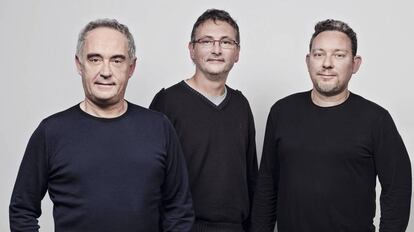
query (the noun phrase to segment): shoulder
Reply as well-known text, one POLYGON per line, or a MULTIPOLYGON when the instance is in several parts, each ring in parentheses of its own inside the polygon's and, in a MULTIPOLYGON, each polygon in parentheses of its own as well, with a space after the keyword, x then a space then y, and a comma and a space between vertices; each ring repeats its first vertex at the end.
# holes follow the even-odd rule
POLYGON ((367 113, 380 114, 384 114, 388 112, 386 109, 376 103, 365 98, 361 96, 351 92, 351 103, 356 107, 357 107, 367 113))
POLYGON ((36 129, 33 133, 33 136, 42 136, 46 137, 54 135, 61 132, 71 131, 73 123, 78 121, 80 113, 79 114, 80 109, 78 104, 65 110, 58 112, 47 117, 42 120, 39 124, 36 129))
POLYGON ((234 89, 226 85, 227 91, 230 96, 236 100, 240 101, 245 104, 249 105, 249 101, 248 100, 240 90, 234 89))
POLYGON ((292 94, 278 100, 273 104, 271 108, 271 112, 280 110, 281 109, 286 109, 297 108, 306 104, 310 103, 310 91, 306 91, 304 92, 300 92, 292 94))
POLYGON ((132 120, 131 124, 135 123, 139 124, 142 129, 145 128, 150 131, 157 132, 157 133, 161 131, 164 132, 172 130, 172 126, 169 119, 167 117, 163 112, 160 112, 152 109, 148 109, 141 106, 136 105, 132 103, 129 103, 131 110, 129 117, 130 116, 132 120))
POLYGON ((351 99, 352 101, 350 105, 353 107, 352 111, 354 112, 353 115, 360 119, 365 121, 367 125, 371 125, 375 129, 383 128, 389 125, 394 125, 392 117, 388 110, 384 108, 376 103, 367 99, 356 94, 351 93, 351 99))
POLYGON ((351 93, 350 97, 349 102, 350 111, 353 112, 353 115, 361 119, 365 119, 367 122, 380 124, 385 120, 389 121, 388 120, 392 121, 390 113, 384 108, 376 103, 372 101, 366 99, 356 94, 352 93, 351 93))
POLYGON ((306 91, 304 92, 300 92, 292 94, 278 100, 274 105, 277 105, 300 103, 304 104, 302 103, 308 102, 309 99, 310 101, 310 91, 306 91))
POLYGON ((184 92, 186 87, 184 81, 182 81, 178 83, 167 88, 163 88, 156 94, 156 98, 157 96, 162 97, 166 97, 178 95, 183 93, 184 92))
POLYGON ((65 122, 66 121, 76 120, 78 116, 79 117, 81 115, 80 112, 79 104, 77 104, 67 109, 56 113, 49 116, 42 120, 41 124, 49 125, 60 124, 65 122))
POLYGON ((188 98, 189 91, 186 90, 187 87, 183 80, 180 82, 168 88, 162 88, 154 97, 150 105, 149 109, 154 109, 158 111, 165 111, 165 109, 166 105, 173 104, 177 102, 181 102, 186 99, 188 98))
POLYGON ((128 102, 129 111, 129 115, 130 117, 141 121, 142 122, 154 124, 162 124, 168 121, 168 120, 164 114, 160 112, 150 109, 148 109, 130 102, 128 102))

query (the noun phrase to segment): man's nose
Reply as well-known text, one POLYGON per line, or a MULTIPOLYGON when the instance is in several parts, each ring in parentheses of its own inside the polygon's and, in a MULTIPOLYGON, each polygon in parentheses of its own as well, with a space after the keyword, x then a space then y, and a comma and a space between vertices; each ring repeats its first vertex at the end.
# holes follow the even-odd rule
POLYGON ((323 61, 323 65, 322 63, 324 69, 332 69, 334 66, 332 60, 333 59, 329 56, 326 56, 323 61))
POLYGON ((106 62, 103 62, 102 68, 100 72, 100 76, 104 78, 108 78, 112 76, 112 71, 110 66, 110 62, 108 61, 104 61, 106 62))
POLYGON ((212 52, 213 53, 218 55, 221 54, 222 50, 220 43, 220 41, 219 40, 215 40, 213 43, 212 52))

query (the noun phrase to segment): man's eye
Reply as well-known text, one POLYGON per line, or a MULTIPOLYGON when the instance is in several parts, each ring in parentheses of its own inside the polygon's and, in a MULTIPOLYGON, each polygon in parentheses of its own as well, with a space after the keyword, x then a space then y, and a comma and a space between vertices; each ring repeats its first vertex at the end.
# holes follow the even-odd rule
POLYGON ((98 63, 102 61, 103 60, 98 57, 92 57, 88 59, 90 62, 94 63, 98 63))
POLYGON ((222 44, 227 45, 232 45, 233 43, 233 41, 229 40, 224 40, 220 41, 222 44))
POLYGON ((335 54, 335 57, 340 58, 344 58, 345 56, 345 54, 335 54))
POLYGON ((114 64, 119 64, 123 62, 123 59, 117 58, 119 59, 114 59, 112 62, 116 63, 114 64))
POLYGON ((211 40, 201 40, 200 43, 204 45, 209 45, 213 43, 213 41, 211 40))
POLYGON ((313 56, 316 57, 320 57, 324 55, 321 53, 314 53, 313 56))

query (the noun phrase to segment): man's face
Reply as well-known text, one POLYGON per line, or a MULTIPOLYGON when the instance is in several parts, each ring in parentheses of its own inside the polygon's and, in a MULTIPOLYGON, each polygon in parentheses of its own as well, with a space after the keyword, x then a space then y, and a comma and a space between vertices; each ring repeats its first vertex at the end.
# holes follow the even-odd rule
POLYGON ((128 81, 132 75, 135 67, 135 59, 131 59, 128 54, 128 42, 126 37, 121 33, 113 29, 104 27, 100 27, 88 32, 85 39, 83 49, 79 57, 76 58, 76 63, 79 74, 81 75, 86 99, 91 101, 96 104, 105 106, 117 104, 123 101, 128 81))
MULTIPOLYGON (((239 60, 239 47, 235 46, 232 48, 221 48, 219 42, 216 41, 211 48, 199 43, 191 43, 188 45, 191 57, 196 66, 196 72, 202 73, 207 77, 217 76, 220 77, 224 75, 226 78, 233 65, 239 60)), ((226 22, 209 20, 203 23, 196 29, 195 38, 196 41, 207 39, 207 40, 236 40, 236 32, 234 28, 226 22)))
POLYGON ((332 96, 340 94, 348 89, 348 83, 352 75, 357 72, 361 63, 361 57, 352 55, 351 41, 345 33, 337 31, 324 31, 315 37, 312 44, 310 53, 306 57, 306 61, 309 73, 315 90, 319 93, 326 96, 332 96))

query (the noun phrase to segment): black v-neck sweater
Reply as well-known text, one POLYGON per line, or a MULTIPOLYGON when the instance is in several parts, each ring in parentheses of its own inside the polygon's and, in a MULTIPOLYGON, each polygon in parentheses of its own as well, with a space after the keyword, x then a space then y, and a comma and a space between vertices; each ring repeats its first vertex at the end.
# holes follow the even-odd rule
POLYGON ((227 87, 228 92, 225 98, 218 107, 183 81, 167 89, 162 89, 155 97, 149 108, 165 113, 170 119, 176 130, 184 152, 189 172, 189 176, 196 219, 193 231, 241 231, 249 220, 251 202, 257 174, 257 161, 255 143, 255 131, 252 113, 247 100, 241 92, 227 87))

